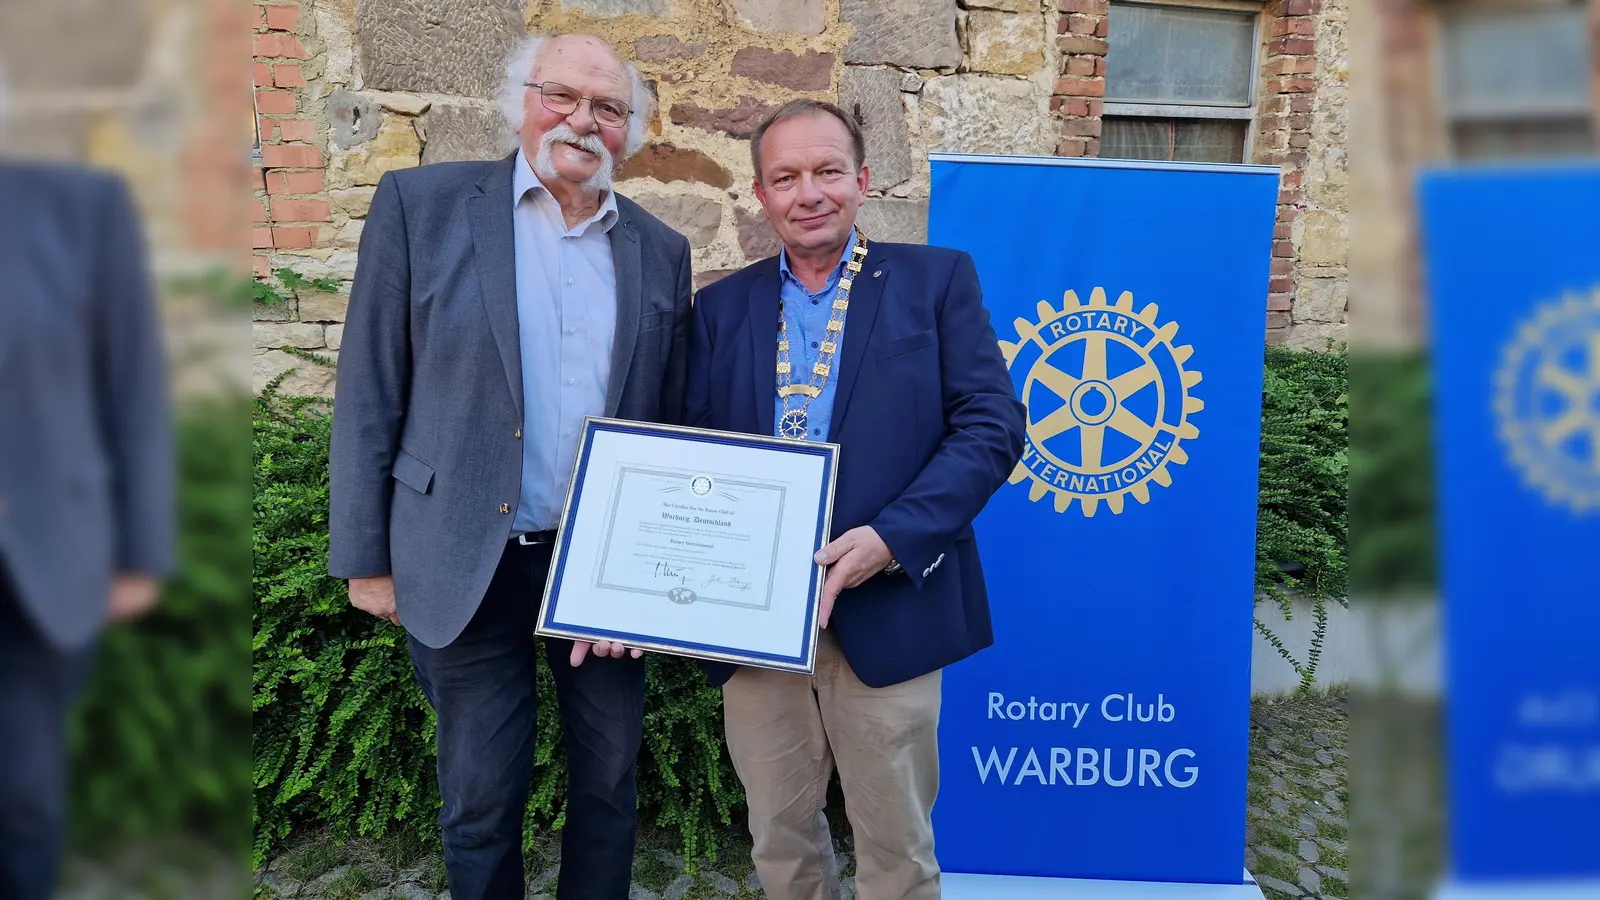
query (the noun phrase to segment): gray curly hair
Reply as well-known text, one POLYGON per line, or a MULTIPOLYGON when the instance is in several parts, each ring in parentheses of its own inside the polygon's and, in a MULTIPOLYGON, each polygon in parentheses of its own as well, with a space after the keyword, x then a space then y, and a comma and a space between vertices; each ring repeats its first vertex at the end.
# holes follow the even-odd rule
MULTIPOLYGON (((498 97, 498 102, 504 119, 513 131, 520 129, 524 120, 525 83, 547 41, 556 35, 532 35, 520 42, 508 59, 505 69, 506 78, 498 97)), ((616 160, 619 164, 642 148, 646 140, 646 127, 654 113, 655 99, 636 67, 626 60, 622 60, 631 87, 631 96, 628 100, 631 111, 622 159, 616 160)))

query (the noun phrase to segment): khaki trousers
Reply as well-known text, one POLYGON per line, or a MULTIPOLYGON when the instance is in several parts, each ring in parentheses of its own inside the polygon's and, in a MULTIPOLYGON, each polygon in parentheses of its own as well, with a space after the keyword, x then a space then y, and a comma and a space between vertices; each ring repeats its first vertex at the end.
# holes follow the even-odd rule
POLYGON ((879 690, 864 685, 856 676, 828 631, 819 640, 814 676, 743 667, 724 686, 726 734, 730 755, 748 796, 755 868, 770 900, 839 900, 839 870, 823 810, 833 765, 838 766, 857 856, 856 887, 858 900, 939 900, 941 875, 935 858, 931 814, 938 787, 937 731, 941 694, 940 671, 879 690))

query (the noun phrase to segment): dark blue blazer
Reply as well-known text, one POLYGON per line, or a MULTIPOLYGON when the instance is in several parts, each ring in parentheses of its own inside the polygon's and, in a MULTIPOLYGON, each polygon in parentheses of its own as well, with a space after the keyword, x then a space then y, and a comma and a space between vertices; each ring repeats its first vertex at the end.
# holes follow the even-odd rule
MULTIPOLYGON (((829 440, 841 446, 833 519, 834 538, 857 526, 872 525, 904 568, 904 575, 877 575, 838 598, 829 625, 857 676, 870 687, 889 686, 938 670, 994 643, 987 598, 972 522, 995 491, 1006 482, 1022 452, 1025 422, 983 301, 974 263, 968 254, 943 248, 873 242, 853 287, 836 373, 838 381, 829 440)), ((685 425, 770 436, 774 426, 776 348, 780 275, 776 256, 759 262, 698 292, 692 316, 685 425)), ((715 663, 706 667, 716 684, 732 676, 734 667, 715 663)))

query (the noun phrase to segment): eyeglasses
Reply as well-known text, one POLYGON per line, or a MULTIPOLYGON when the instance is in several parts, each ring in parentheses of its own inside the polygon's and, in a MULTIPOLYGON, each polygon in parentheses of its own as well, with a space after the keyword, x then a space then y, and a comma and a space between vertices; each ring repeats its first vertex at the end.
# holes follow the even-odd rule
POLYGON ((628 120, 631 110, 628 105, 613 99, 597 97, 584 97, 574 88, 554 82, 535 83, 526 81, 524 86, 540 90, 543 106, 548 110, 565 115, 575 112, 582 101, 586 100, 590 103, 591 113, 599 125, 615 128, 623 126, 628 120))

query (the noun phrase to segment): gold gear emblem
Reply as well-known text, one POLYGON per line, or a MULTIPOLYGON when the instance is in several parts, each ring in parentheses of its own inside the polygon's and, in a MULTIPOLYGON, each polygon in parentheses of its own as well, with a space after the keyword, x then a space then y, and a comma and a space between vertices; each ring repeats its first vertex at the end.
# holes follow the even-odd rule
POLYGON ((1563 505, 1580 514, 1600 510, 1600 290, 1598 286, 1587 296, 1575 293, 1545 304, 1519 327, 1514 339, 1505 347, 1496 377, 1494 407, 1500 437, 1523 479, 1552 503, 1563 505))
POLYGON ((1093 516, 1103 500, 1115 515, 1123 512, 1125 495, 1148 504, 1150 481, 1170 487, 1169 463, 1184 464, 1189 458, 1179 443, 1200 435, 1188 416, 1203 409, 1205 404, 1189 391, 1203 380, 1200 372, 1184 368, 1194 348, 1173 343, 1179 327, 1174 321, 1158 325, 1158 306, 1152 302, 1135 313, 1133 294, 1125 291, 1110 305, 1103 288, 1095 286, 1086 305, 1070 290, 1065 292, 1061 311, 1042 300, 1036 306, 1038 321, 1015 319, 1018 342, 999 341, 1009 370, 1026 374, 1019 390, 1029 415, 1024 454, 1009 479, 1012 485, 1031 480, 1029 498, 1036 502, 1053 492, 1055 510, 1062 514, 1077 500, 1085 516, 1093 516))

